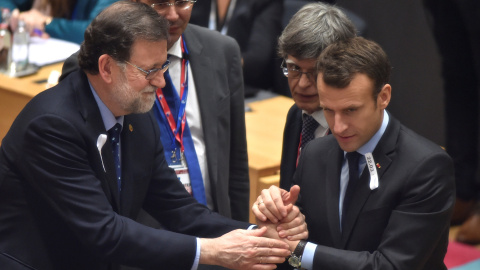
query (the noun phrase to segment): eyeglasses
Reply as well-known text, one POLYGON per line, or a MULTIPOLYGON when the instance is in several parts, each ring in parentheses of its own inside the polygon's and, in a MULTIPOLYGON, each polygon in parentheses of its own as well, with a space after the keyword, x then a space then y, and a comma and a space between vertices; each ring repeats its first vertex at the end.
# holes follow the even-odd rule
POLYGON ((294 67, 288 67, 288 65, 285 61, 285 59, 284 59, 280 67, 282 70, 285 77, 297 79, 301 77, 302 74, 305 74, 310 81, 312 81, 316 82, 317 76, 316 71, 303 72, 298 69, 294 67))
POLYGON ((163 73, 164 73, 168 70, 170 63, 170 62, 168 59, 162 66, 161 68, 157 68, 148 70, 145 70, 139 67, 138 66, 127 61, 123 61, 126 63, 134 67, 140 71, 145 74, 145 78, 146 80, 150 80, 155 76, 158 71, 160 71, 163 73))
POLYGON ((197 0, 186 0, 182 1, 178 1, 170 2, 172 1, 167 1, 151 4, 151 7, 155 9, 157 12, 162 13, 166 13, 168 10, 170 6, 174 6, 176 9, 181 10, 186 10, 192 7, 193 5, 197 0))

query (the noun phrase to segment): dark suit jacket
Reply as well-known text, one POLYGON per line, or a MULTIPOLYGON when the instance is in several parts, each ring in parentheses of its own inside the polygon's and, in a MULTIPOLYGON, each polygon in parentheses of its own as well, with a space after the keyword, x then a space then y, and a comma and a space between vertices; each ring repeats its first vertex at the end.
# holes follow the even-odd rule
POLYGON ((390 116, 390 122, 373 153, 379 177, 379 187, 371 191, 369 187, 370 176, 367 167, 363 172, 357 189, 351 200, 351 207, 344 221, 343 234, 340 230, 338 201, 340 189, 339 182, 343 153, 333 135, 311 141, 303 150, 294 180, 301 188, 300 198, 298 204, 306 218, 309 230, 309 241, 318 244, 314 258, 313 269, 341 269, 345 270, 372 269, 437 269, 447 269, 443 262, 448 243, 449 221, 455 198, 455 191, 452 160, 440 147, 415 133, 399 123, 396 119, 390 116))
MULTIPOLYGON (((246 94, 251 94, 260 89, 268 89, 272 87, 272 80, 274 71, 280 73, 280 68, 281 60, 278 64, 274 59, 278 58, 276 54, 277 40, 282 30, 283 1, 275 0, 238 0, 228 27, 227 35, 234 38, 238 43, 240 47, 244 61, 244 66, 243 68, 246 94)), ((193 8, 190 23, 208 27, 211 4, 211 0, 201 0, 196 2, 193 8)))
POLYGON ((45 91, 32 99, 18 116, 2 143, 0 150, 0 264, 2 269, 60 269, 118 269, 117 263, 158 269, 191 269, 196 250, 196 239, 189 235, 205 236, 217 236, 236 228, 247 228, 248 224, 227 219, 199 204, 187 193, 175 174, 166 164, 155 118, 151 113, 125 116, 121 137, 122 161, 122 194, 118 197, 114 166, 110 143, 106 143, 101 150, 105 171, 96 144, 99 134, 106 134, 101 115, 90 89, 86 76, 82 71, 75 71, 54 88, 45 91), (142 206, 170 231, 153 229, 133 221, 142 206))
POLYGON ((282 151, 280 170, 280 187, 288 191, 291 187, 293 178, 296 168, 296 164, 298 152, 298 148, 300 141, 300 137, 302 125, 302 110, 294 103, 288 112, 283 136, 282 151))
MULTIPOLYGON (((241 57, 237 43, 231 38, 210 30, 189 24, 184 33, 189 52, 190 62, 199 103, 206 148, 209 175, 214 206, 214 211, 237 220, 248 221, 249 215, 249 182, 245 124, 243 84, 242 72, 240 62, 241 57)), ((78 62, 75 53, 64 64, 62 78, 74 70, 78 69, 78 62)))

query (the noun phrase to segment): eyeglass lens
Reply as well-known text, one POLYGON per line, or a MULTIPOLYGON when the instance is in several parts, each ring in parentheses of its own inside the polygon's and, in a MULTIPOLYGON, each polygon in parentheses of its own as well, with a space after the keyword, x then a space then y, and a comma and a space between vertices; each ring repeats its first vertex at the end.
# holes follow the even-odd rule
POLYGON ((185 10, 190 8, 196 1, 188 0, 184 0, 186 1, 175 1, 173 2, 169 1, 165 1, 152 4, 151 7, 160 12, 162 12, 167 11, 170 7, 171 6, 175 6, 176 9, 185 10))

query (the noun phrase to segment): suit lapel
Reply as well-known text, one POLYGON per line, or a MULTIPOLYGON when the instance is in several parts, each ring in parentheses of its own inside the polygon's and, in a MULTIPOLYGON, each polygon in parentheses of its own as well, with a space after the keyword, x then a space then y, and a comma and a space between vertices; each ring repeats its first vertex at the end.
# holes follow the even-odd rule
MULTIPOLYGON (((204 135, 204 139, 206 148, 209 177, 210 184, 212 185, 212 190, 216 190, 215 186, 218 180, 217 172, 218 170, 218 149, 213 146, 217 145, 215 141, 217 137, 218 131, 217 110, 218 112, 217 103, 218 98, 215 83, 217 81, 214 76, 215 72, 214 70, 215 66, 211 58, 206 55, 202 54, 203 48, 203 44, 188 25, 184 33, 185 39, 189 53, 190 63, 192 71, 201 115, 201 119, 209 119, 208 123, 203 122, 202 127, 204 135), (189 44, 195 44, 190 47, 189 44)), ((212 196, 216 197, 213 193, 212 196)))
POLYGON ((326 185, 326 195, 330 197, 326 200, 327 205, 326 206, 327 218, 332 236, 333 242, 335 247, 340 247, 341 243, 341 236, 339 214, 339 208, 338 201, 339 203, 340 186, 339 182, 342 162, 343 158, 343 152, 338 146, 333 148, 328 151, 327 156, 329 156, 327 168, 328 168, 325 178, 327 182, 326 185))
POLYGON ((365 167, 359 180, 359 185, 356 190, 351 201, 354 202, 350 207, 349 213, 345 218, 345 219, 342 237, 343 248, 345 248, 351 235, 353 229, 362 209, 369 197, 374 192, 382 192, 382 183, 389 180, 381 178, 389 167, 392 161, 392 159, 395 153, 394 151, 399 132, 400 123, 390 115, 390 119, 389 123, 382 137, 375 148, 372 154, 376 165, 377 172, 379 180, 379 187, 374 190, 370 190, 369 184, 370 180, 370 175, 367 167, 365 167))
MULTIPOLYGON (((73 86, 77 100, 77 107, 85 122, 85 130, 88 130, 89 141, 96 150, 98 137, 102 134, 107 134, 99 109, 91 91, 86 76, 82 71, 78 71, 78 81, 73 86)), ((118 212, 119 208, 118 190, 114 165, 114 162, 111 145, 107 139, 104 145, 101 149, 101 157, 98 150, 94 151, 98 154, 94 155, 93 169, 100 181, 103 189, 114 210, 118 212), (102 166, 102 158, 103 160, 103 166, 102 166)))

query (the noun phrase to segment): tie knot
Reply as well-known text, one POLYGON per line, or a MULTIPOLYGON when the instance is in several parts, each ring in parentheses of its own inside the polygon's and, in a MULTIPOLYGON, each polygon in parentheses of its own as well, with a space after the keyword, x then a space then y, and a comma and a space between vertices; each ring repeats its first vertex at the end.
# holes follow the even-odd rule
POLYGON ((303 126, 310 127, 310 126, 316 128, 318 127, 319 123, 310 115, 304 114, 303 117, 303 126))
POLYGON ((302 127, 301 136, 302 134, 301 148, 303 148, 307 142, 313 140, 315 136, 314 135, 315 131, 319 125, 319 124, 312 116, 305 114, 303 116, 302 127))
POLYGON ((362 156, 361 154, 355 151, 353 152, 347 152, 346 155, 347 160, 349 165, 349 167, 354 166, 358 166, 358 164, 360 156, 362 156))
POLYGON ((117 141, 118 143, 118 139, 122 129, 122 125, 118 123, 112 127, 112 128, 108 130, 108 132, 113 141, 117 141))

